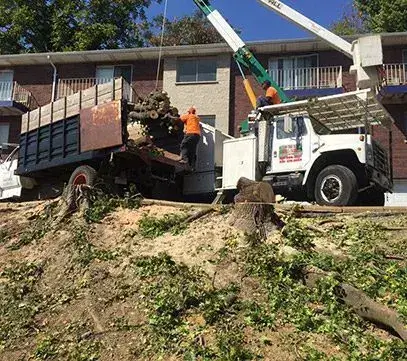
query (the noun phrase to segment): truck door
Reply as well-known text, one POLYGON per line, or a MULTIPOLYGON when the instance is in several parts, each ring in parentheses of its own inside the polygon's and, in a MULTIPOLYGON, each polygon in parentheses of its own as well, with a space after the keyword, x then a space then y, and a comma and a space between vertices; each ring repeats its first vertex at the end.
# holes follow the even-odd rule
POLYGON ((280 173, 305 170, 307 164, 310 160, 310 133, 307 129, 303 117, 291 117, 291 126, 288 130, 284 118, 280 118, 276 120, 272 142, 271 165, 271 171, 274 173, 280 173))
POLYGON ((0 163, 0 199, 4 199, 14 197, 19 197, 21 194, 21 187, 20 178, 13 173, 17 169, 18 157, 18 149, 15 149, 6 160, 2 163, 0 163))

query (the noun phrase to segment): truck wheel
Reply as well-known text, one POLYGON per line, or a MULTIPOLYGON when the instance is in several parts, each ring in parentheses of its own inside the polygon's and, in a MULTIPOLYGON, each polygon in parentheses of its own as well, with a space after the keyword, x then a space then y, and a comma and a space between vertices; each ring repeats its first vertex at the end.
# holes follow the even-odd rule
POLYGON ((333 165, 325 168, 321 171, 317 177, 315 187, 315 196, 316 202, 320 205, 340 206, 353 205, 357 198, 358 192, 357 194, 358 189, 356 177, 354 173, 347 167, 339 165, 333 165))
POLYGON ((385 205, 385 194, 384 192, 380 190, 375 188, 372 188, 358 194, 357 205, 362 206, 379 206, 381 207, 385 205))
POLYGON ((78 195, 78 191, 80 187, 85 185, 88 186, 93 186, 96 180, 97 174, 96 170, 90 166, 84 165, 85 166, 80 166, 75 169, 71 175, 68 182, 67 191, 67 204, 70 209, 76 209, 78 205, 77 203, 78 195))

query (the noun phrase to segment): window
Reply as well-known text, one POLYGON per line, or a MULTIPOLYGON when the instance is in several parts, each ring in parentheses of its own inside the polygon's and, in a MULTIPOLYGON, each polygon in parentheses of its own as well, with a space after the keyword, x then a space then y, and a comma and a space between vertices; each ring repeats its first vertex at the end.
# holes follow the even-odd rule
POLYGON ((4 143, 8 143, 9 137, 9 129, 10 125, 7 123, 0 123, 0 148, 4 143))
POLYGON ((269 72, 272 78, 285 89, 301 89, 313 87, 316 83, 317 72, 311 70, 310 68, 318 68, 318 54, 313 54, 311 55, 270 59, 269 64, 269 72))
POLYGON ((102 84, 110 81, 114 78, 117 78, 122 77, 130 84, 131 84, 132 76, 132 66, 130 65, 126 65, 122 66, 101 66, 96 68, 96 74, 97 82, 98 84, 102 84))
POLYGON ((284 128, 284 119, 279 119, 277 122, 277 139, 297 138, 297 136, 302 136, 306 135, 306 129, 303 117, 294 117, 296 118, 292 118, 292 128, 291 132, 286 132, 284 128))
POLYGON ((176 81, 180 83, 193 82, 210 82, 216 81, 217 65, 216 58, 201 58, 199 59, 178 59, 177 64, 177 76, 176 81))
POLYGON ((199 115, 202 124, 203 123, 209 125, 213 127, 215 127, 216 121, 216 116, 214 115, 199 115))
POLYGON ((313 128, 316 134, 321 135, 326 135, 331 134, 331 130, 321 123, 311 116, 310 115, 310 120, 313 128))
POLYGON ((12 99, 13 85, 13 71, 0 71, 0 100, 10 100, 12 99))
POLYGON ((407 64, 407 49, 404 49, 402 52, 402 60, 404 64, 407 64))

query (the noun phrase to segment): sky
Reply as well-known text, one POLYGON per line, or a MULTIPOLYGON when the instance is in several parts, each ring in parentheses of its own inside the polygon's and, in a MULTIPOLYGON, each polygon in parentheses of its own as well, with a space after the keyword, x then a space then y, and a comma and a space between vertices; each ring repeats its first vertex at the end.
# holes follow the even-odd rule
MULTIPOLYGON (((263 6, 255 0, 212 0, 211 4, 216 9, 225 17, 232 26, 241 31, 240 35, 244 41, 255 41, 275 39, 289 39, 313 37, 313 35, 303 30, 296 25, 291 23, 263 6)), ((323 26, 328 28, 335 21, 339 19, 349 6, 350 0, 283 0, 283 3, 291 7, 323 26)), ((193 13, 198 8, 192 0, 168 0, 168 7, 167 18, 172 19, 193 13)), ((152 16, 159 14, 163 14, 164 8, 164 0, 162 4, 153 4, 149 11, 149 15, 152 16)))

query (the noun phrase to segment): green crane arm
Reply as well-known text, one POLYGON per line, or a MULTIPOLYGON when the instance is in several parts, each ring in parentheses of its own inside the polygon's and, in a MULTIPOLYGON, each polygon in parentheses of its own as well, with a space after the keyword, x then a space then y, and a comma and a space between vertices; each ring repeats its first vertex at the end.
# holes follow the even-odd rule
POLYGON ((210 0, 193 0, 194 2, 205 15, 219 33, 233 50, 234 52, 233 56, 236 61, 250 71, 256 79, 258 83, 263 84, 264 81, 268 80, 277 91, 282 102, 289 102, 290 98, 285 93, 271 77, 238 35, 217 10, 213 8, 209 1, 210 0))

